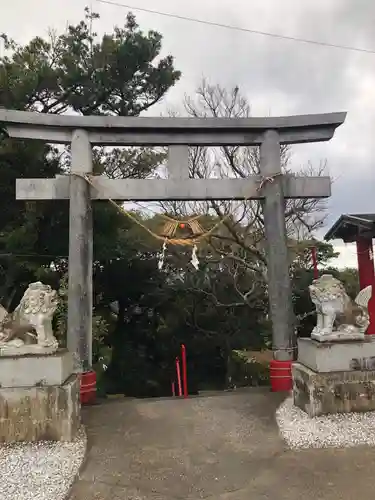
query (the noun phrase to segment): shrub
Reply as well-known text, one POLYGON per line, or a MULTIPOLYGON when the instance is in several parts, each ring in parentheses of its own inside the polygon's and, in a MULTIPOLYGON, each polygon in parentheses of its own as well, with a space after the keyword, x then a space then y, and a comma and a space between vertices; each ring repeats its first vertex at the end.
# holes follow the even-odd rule
POLYGON ((231 388, 251 386, 269 385, 269 364, 272 357, 272 351, 268 350, 259 351, 237 350, 233 350, 231 353, 230 361, 228 369, 229 373, 228 380, 231 388))

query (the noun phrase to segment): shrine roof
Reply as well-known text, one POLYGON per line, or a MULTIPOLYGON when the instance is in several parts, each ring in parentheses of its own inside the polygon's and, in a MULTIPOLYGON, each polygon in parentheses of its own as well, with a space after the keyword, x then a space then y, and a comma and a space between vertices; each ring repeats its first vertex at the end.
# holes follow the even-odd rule
POLYGON ((345 242, 353 242, 359 236, 375 237, 375 214, 342 214, 339 218, 332 226, 325 235, 324 238, 327 241, 335 239, 341 239, 345 242))

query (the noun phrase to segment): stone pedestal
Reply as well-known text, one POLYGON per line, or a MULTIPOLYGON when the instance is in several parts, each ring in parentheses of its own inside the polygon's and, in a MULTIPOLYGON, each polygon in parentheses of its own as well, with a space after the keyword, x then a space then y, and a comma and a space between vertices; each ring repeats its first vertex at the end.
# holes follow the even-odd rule
POLYGON ((294 404, 303 410, 311 417, 328 414, 371 411, 375 410, 375 371, 347 371, 324 373, 318 373, 299 363, 294 363, 292 367, 293 387, 293 392, 294 404))
POLYGON ((311 338, 320 342, 337 342, 359 340, 365 340, 365 332, 357 330, 353 328, 351 330, 335 331, 329 334, 316 333, 312 332, 311 338))
POLYGON ((65 349, 60 349, 52 354, 42 354, 8 355, 8 354, 0 356, 0 387, 4 388, 41 386, 50 385, 54 386, 63 384, 70 376, 73 372, 73 355, 65 349))
POLYGON ((11 341, 10 343, 0 344, 0 356, 12 356, 16 357, 31 354, 35 356, 46 355, 46 354, 50 355, 55 353, 59 350, 57 346, 44 347, 37 344, 21 345, 13 344, 11 341))
POLYGON ((375 411, 375 341, 367 337, 362 341, 349 341, 330 343, 322 343, 309 339, 298 339, 298 362, 293 364, 292 369, 294 404, 303 410, 311 417, 328 414, 351 412, 375 411))
POLYGON ((79 376, 72 373, 73 360, 71 354, 65 350, 60 350, 51 355, 0 356, 0 442, 7 443, 22 441, 41 441, 45 440, 60 441, 70 441, 74 439, 80 425, 80 383, 79 376))
POLYGON ((298 339, 298 362, 319 373, 340 371, 363 370, 375 370, 375 342, 371 336, 366 336, 365 340, 357 341, 350 340, 337 342, 320 342, 307 338, 302 338, 298 339))

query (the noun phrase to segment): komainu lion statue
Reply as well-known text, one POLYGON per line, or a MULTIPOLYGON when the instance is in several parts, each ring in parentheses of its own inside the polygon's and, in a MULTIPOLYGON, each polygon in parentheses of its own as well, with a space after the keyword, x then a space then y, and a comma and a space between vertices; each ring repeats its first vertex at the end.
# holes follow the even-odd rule
POLYGON ((367 309, 361 301, 352 302, 347 294, 343 284, 339 280, 328 274, 324 274, 313 282, 309 287, 310 296, 312 301, 316 307, 317 321, 310 338, 321 341, 363 339, 366 330, 369 324, 369 317, 367 309))
POLYGON ((53 352, 58 348, 58 344, 57 340, 53 334, 52 325, 52 319, 58 305, 58 297, 57 292, 47 285, 40 282, 30 283, 19 304, 12 314, 8 314, 4 309, 1 311, 3 318, 0 324, 0 347, 5 354, 7 348, 16 348, 20 353, 29 352, 39 352, 45 350, 53 352))

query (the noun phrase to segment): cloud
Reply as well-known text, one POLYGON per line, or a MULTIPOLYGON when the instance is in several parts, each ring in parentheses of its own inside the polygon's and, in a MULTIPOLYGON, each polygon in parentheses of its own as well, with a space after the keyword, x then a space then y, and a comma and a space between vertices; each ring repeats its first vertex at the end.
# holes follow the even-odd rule
POLYGON ((329 262, 328 264, 336 267, 340 269, 348 267, 353 268, 357 268, 357 257, 355 244, 345 244, 337 240, 334 242, 334 247, 335 251, 339 252, 339 257, 329 262))

